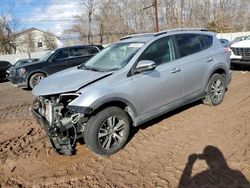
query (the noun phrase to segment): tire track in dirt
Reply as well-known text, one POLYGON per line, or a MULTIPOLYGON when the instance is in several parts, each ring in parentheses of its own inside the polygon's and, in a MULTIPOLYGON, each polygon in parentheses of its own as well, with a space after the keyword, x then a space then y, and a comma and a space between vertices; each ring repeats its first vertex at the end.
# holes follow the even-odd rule
POLYGON ((39 127, 35 128, 33 126, 29 126, 31 125, 30 121, 24 121, 21 125, 24 130, 19 136, 13 137, 1 142, 0 143, 0 151, 1 155, 0 162, 3 166, 7 158, 11 158, 15 159, 19 157, 27 157, 34 156, 36 152, 40 149, 41 145, 45 144, 45 142, 40 139, 45 138, 45 134, 43 133, 42 129, 38 128, 39 127), (40 143, 38 146, 38 142, 40 143))
POLYGON ((32 117, 31 110, 31 105, 29 104, 22 104, 24 105, 20 105, 8 107, 5 108, 0 110, 0 122, 2 122, 14 119, 14 120, 19 119, 24 119, 32 117))
MULTIPOLYGON (((216 107, 211 107, 196 103, 170 113, 147 124, 133 130, 134 134, 123 150, 108 158, 99 157, 90 152, 85 145, 78 144, 77 149, 77 155, 70 157, 59 156, 53 153, 44 133, 31 117, 23 115, 24 119, 20 118, 23 122, 19 126, 20 134, 13 135, 11 139, 4 140, 0 142, 0 148, 5 147, 3 152, 10 160, 0 160, 4 163, 5 171, 0 173, 0 185, 31 187, 35 185, 38 187, 177 187, 189 156, 193 153, 202 153, 203 149, 208 145, 212 145, 218 147, 222 152, 231 168, 240 170, 246 177, 250 179, 250 143, 249 139, 250 123, 249 119, 250 113, 250 89, 249 85, 250 81, 250 73, 242 74, 239 72, 234 72, 233 77, 233 81, 222 104, 216 107), (12 150, 18 151, 16 155, 12 150)), ((205 162, 200 160, 193 166, 193 175, 209 168, 205 162)), ((5 131, 1 127, 4 121, 10 122, 11 117, 7 114, 3 122, 0 120, 0 133, 5 131)), ((16 110, 12 114, 22 114, 22 111, 16 110)), ((26 107, 24 106, 24 111, 28 110, 28 102, 26 107)), ((7 110, 12 110, 13 103, 10 109, 6 106, 7 110)))

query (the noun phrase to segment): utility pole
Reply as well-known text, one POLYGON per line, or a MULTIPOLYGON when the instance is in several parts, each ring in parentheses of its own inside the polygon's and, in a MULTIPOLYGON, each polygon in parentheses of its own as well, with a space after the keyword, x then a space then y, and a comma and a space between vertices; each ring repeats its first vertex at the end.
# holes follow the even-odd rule
POLYGON ((159 27, 158 14, 158 4, 157 0, 154 0, 155 14, 155 32, 159 32, 159 27))
POLYGON ((154 7, 155 9, 155 32, 158 32, 159 31, 159 27, 158 14, 158 4, 157 0, 154 0, 154 4, 151 5, 142 9, 143 10, 150 9, 148 8, 154 7))

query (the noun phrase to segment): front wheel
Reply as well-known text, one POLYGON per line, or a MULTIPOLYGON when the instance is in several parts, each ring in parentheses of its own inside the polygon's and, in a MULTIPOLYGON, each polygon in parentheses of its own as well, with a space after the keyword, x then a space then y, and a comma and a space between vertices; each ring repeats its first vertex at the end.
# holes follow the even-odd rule
POLYGON ((223 101, 226 89, 225 78, 223 75, 215 73, 210 79, 207 86, 206 91, 206 95, 203 101, 204 104, 209 104, 207 105, 215 106, 219 104, 223 101))
POLYGON ((45 75, 42 73, 37 73, 33 74, 30 78, 29 83, 29 87, 33 89, 41 80, 45 78, 45 75))
POLYGON ((128 115, 121 109, 117 107, 108 107, 90 118, 85 127, 84 134, 84 140, 87 146, 95 153, 102 156, 108 156, 113 154, 120 150, 126 143, 129 135, 130 127, 130 123, 128 115))

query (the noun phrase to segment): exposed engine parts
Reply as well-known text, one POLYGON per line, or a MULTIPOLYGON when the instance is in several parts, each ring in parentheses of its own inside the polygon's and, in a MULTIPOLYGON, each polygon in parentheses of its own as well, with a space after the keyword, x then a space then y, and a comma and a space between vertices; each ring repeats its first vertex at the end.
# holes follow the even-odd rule
POLYGON ((73 107, 69 108, 68 104, 79 95, 73 94, 63 94, 59 96, 40 97, 35 100, 33 106, 33 111, 36 115, 39 122, 43 127, 46 131, 50 139, 52 145, 56 152, 60 154, 69 155, 73 154, 75 150, 75 144, 77 139, 83 136, 84 129, 84 125, 88 119, 85 115, 81 113, 77 113, 73 107))

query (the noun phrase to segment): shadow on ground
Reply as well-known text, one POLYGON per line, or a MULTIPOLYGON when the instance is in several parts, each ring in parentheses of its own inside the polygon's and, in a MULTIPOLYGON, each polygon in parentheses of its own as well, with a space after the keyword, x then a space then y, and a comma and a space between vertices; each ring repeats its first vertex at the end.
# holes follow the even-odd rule
POLYGON ((7 80, 1 80, 0 78, 0 83, 5 83, 9 81, 7 80))
POLYGON ((194 188, 207 187, 205 188, 211 187, 230 188, 228 187, 239 188, 249 188, 250 186, 249 182, 243 174, 239 171, 231 169, 228 165, 221 151, 217 148, 213 146, 206 146, 204 149, 202 154, 191 154, 189 157, 179 183, 178 188, 187 188, 191 187, 194 188), (198 160, 203 160, 208 164, 208 169, 198 173, 192 177, 192 171, 194 163, 198 160))
POLYGON ((160 116, 152 120, 137 127, 135 127, 131 126, 130 135, 127 143, 129 142, 140 129, 147 129, 149 127, 162 121, 165 119, 170 118, 170 117, 182 112, 183 111, 184 111, 197 105, 201 104, 201 103, 200 99, 199 101, 194 102, 190 104, 184 106, 176 109, 160 116))

